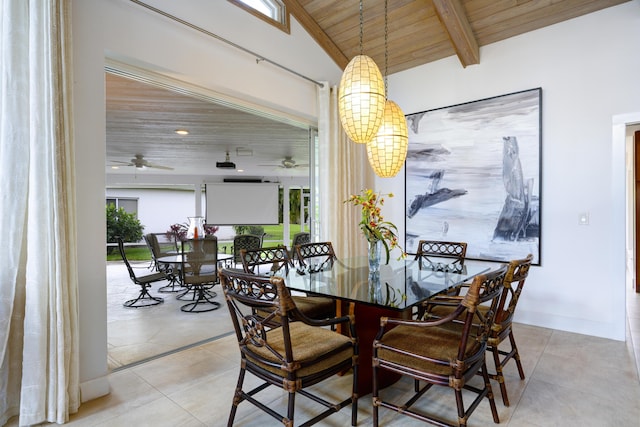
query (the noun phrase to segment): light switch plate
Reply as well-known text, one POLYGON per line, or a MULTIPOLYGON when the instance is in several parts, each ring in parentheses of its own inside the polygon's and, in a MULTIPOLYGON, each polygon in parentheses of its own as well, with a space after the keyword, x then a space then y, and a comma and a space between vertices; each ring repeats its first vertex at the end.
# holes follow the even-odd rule
POLYGON ((584 212, 579 214, 578 224, 581 225, 589 225, 589 214, 588 212, 584 212))

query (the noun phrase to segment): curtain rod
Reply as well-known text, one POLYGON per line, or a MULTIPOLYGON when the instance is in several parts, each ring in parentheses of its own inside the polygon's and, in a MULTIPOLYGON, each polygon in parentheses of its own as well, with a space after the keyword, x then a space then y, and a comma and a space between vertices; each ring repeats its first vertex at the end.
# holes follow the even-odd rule
POLYGON ((256 57, 256 63, 264 61, 282 69, 297 76, 313 83, 321 87, 325 87, 323 83, 314 80, 295 71, 288 68, 252 51, 213 33, 177 17, 138 0, 130 0, 130 1, 177 22, 187 26, 195 30, 214 38, 242 51, 256 57))

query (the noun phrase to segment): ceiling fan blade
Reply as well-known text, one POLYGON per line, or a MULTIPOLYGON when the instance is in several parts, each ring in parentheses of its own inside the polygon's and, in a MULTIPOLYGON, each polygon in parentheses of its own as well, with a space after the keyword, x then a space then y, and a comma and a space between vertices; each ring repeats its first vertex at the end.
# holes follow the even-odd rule
POLYGON ((148 163, 145 163, 145 166, 149 168, 153 168, 167 170, 174 170, 174 168, 166 166, 150 163, 146 162, 148 163))
POLYGON ((112 160, 111 163, 116 163, 128 166, 134 166, 134 164, 130 162, 122 161, 112 160))

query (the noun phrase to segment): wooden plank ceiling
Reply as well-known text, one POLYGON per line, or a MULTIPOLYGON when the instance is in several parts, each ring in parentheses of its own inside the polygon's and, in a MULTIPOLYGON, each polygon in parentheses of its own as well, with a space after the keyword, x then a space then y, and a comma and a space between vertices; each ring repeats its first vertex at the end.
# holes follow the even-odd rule
MULTIPOLYGON (((486 45, 625 2, 630 0, 409 0, 389 0, 387 11, 388 75, 457 54, 462 67, 481 63, 479 48, 486 45)), ((344 68, 350 58, 360 53, 360 12, 359 0, 283 0, 290 13, 299 21, 340 67, 344 68)), ((363 0, 362 53, 372 57, 384 74, 385 54, 385 0, 363 0)))

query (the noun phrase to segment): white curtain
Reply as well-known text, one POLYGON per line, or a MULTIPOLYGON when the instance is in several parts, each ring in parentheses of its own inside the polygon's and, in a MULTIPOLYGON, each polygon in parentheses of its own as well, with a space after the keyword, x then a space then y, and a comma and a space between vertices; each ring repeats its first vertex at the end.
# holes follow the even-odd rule
POLYGON ((0 272, 0 424, 5 424, 10 417, 19 415, 19 425, 30 425, 46 422, 65 423, 70 413, 77 411, 80 402, 79 384, 77 282, 75 215, 75 187, 71 109, 71 91, 70 0, 0 0, 0 198, 0 229, 3 233, 3 267, 0 272))
POLYGON ((361 212, 359 207, 343 203, 351 194, 355 194, 366 188, 373 188, 375 178, 367 157, 365 144, 356 144, 349 139, 342 128, 338 114, 337 87, 331 87, 326 83, 318 89, 319 109, 319 123, 318 136, 319 140, 318 157, 319 170, 318 179, 319 195, 318 200, 319 206, 320 240, 331 241, 338 257, 367 255, 367 243, 358 226, 361 218, 361 212))

